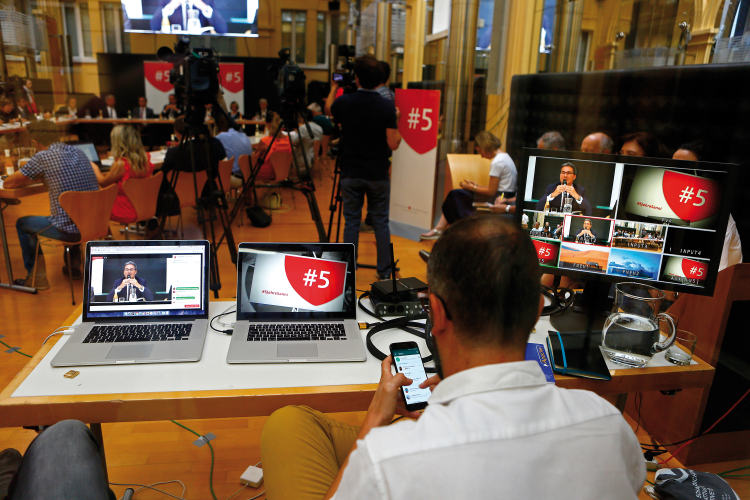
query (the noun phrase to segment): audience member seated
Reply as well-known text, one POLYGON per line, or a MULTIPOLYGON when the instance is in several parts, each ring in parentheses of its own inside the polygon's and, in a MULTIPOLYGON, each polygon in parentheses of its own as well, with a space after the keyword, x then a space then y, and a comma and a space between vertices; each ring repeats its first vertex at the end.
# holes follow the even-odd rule
POLYGON ((328 117, 323 114, 321 106, 317 103, 312 103, 306 108, 311 111, 312 115, 312 121, 319 125, 322 129, 324 136, 328 136, 333 135, 334 127, 331 121, 328 117))
POLYGON ((62 106, 56 111, 56 115, 65 117, 70 118, 75 118, 79 117, 79 114, 77 106, 77 99, 74 97, 68 97, 67 104, 62 106))
POLYGON ((230 105, 230 109, 229 116, 234 120, 238 120, 242 119, 242 113, 240 112, 238 103, 236 101, 232 101, 230 105))
POLYGON ((566 141, 560 133, 556 131, 551 131, 543 134, 537 141, 536 145, 537 149, 554 150, 566 150, 566 141))
POLYGON ((168 95, 169 103, 165 105, 160 115, 162 119, 175 119, 179 116, 183 114, 183 107, 178 104, 177 98, 175 94, 168 95))
MULTIPOLYGON (((226 158, 226 152, 221 142, 215 138, 204 135, 205 129, 193 137, 188 137, 181 150, 180 146, 168 148, 161 170, 164 174, 157 207, 157 215, 180 215, 179 201, 172 189, 170 183, 172 177, 169 173, 175 171, 184 172, 179 175, 191 175, 193 170, 190 155, 192 151, 196 171, 208 170, 210 182, 207 182, 201 194, 203 198, 210 197, 215 185, 213 181, 218 174, 218 162, 226 158), (205 145, 207 139, 209 146, 209 151, 207 152, 205 145)), ((186 131, 186 125, 183 117, 178 117, 173 124, 174 134, 178 142, 182 142, 182 138, 186 131)))
POLYGON ((151 108, 147 107, 147 98, 141 95, 138 100, 138 106, 133 108, 131 115, 132 115, 132 118, 143 119, 153 119, 157 117, 154 112, 151 108))
POLYGON ((102 118, 109 118, 113 119, 116 118, 120 118, 120 117, 115 107, 116 103, 115 97, 111 93, 105 97, 105 106, 102 110, 102 118))
POLYGON ((437 239, 447 226, 474 213, 473 203, 482 201, 499 202, 506 196, 514 197, 517 186, 517 172, 515 164, 509 155, 501 149, 501 140, 489 132, 481 131, 475 138, 477 152, 484 158, 492 160, 490 170, 490 175, 488 186, 479 186, 475 181, 465 180, 460 183, 461 188, 450 191, 442 206, 442 215, 436 227, 426 233, 419 235, 424 240, 437 239))
POLYGON ((537 220, 537 222, 534 222, 533 226, 529 233, 531 236, 535 236, 542 237, 543 235, 543 231, 541 227, 540 228, 540 224, 537 220))
POLYGON ((25 96, 21 95, 16 98, 15 102, 16 108, 19 114, 19 118, 25 121, 35 121, 37 118, 35 114, 31 112, 28 102, 25 96))
POLYGON ((249 138, 245 134, 234 129, 229 126, 225 117, 222 115, 216 117, 216 123, 219 133, 216 137, 222 144, 225 150, 226 158, 234 157, 231 180, 231 186, 222 186, 227 191, 231 188, 237 189, 243 187, 243 176, 239 164, 239 156, 244 155, 250 156, 253 154, 252 145, 249 138))
MULTIPOLYGON (((252 146, 256 152, 252 159, 252 165, 255 166, 260 157, 264 155, 265 151, 271 148, 265 156, 265 160, 261 168, 256 177, 256 181, 273 181, 275 178, 275 173, 272 155, 276 152, 292 152, 291 145, 287 133, 282 129, 271 145, 272 140, 277 131, 281 126, 281 119, 279 115, 272 111, 268 111, 266 121, 266 126, 268 130, 268 135, 264 136, 261 141, 252 146)), ((279 181, 284 179, 275 179, 279 181)))
POLYGON ((671 154, 664 144, 656 137, 652 134, 647 132, 634 132, 621 137, 620 142, 619 154, 627 156, 662 158, 670 158, 671 154))
POLYGON ((550 208, 555 207, 561 212, 563 212, 568 200, 570 202, 572 212, 579 212, 583 215, 591 216, 592 212, 592 208, 585 195, 586 191, 585 187, 576 184, 575 180, 577 176, 577 167, 571 162, 566 162, 561 167, 559 182, 548 185, 544 194, 537 203, 536 210, 543 211, 549 202, 550 208))
POLYGON ((595 132, 585 137, 582 142, 580 150, 585 153, 589 153, 614 154, 614 144, 612 139, 607 135, 602 132, 595 132))
MULTIPOLYGON (((7 178, 4 183, 5 188, 14 189, 37 182, 44 181, 49 188, 50 216, 25 216, 18 219, 16 225, 25 267, 28 273, 26 279, 18 279, 14 282, 21 286, 30 286, 32 282, 38 235, 67 242, 76 242, 80 240, 80 231, 59 204, 59 198, 62 193, 68 191, 95 191, 99 189, 96 176, 86 155, 76 147, 60 142, 60 134, 57 125, 46 119, 32 123, 27 127, 32 143, 38 152, 18 171, 7 178)), ((36 275, 35 288, 40 289, 48 289, 45 260, 40 246, 36 264, 36 275)), ((73 278, 81 278, 81 253, 78 245, 70 247, 70 254, 73 278)), ((66 276, 69 271, 65 265, 63 272, 66 276)))
POLYGON ((116 125, 112 130, 110 136, 111 152, 115 161, 108 173, 103 174, 95 163, 91 163, 100 187, 104 188, 114 183, 118 184, 118 193, 110 216, 111 220, 122 223, 131 223, 137 221, 137 211, 123 190, 123 183, 130 178, 142 178, 152 175, 154 167, 145 151, 139 134, 131 125, 116 125))
POLYGON ((440 498, 473 499, 508 498, 530 499, 575 498, 620 500, 637 498, 646 477, 645 463, 637 438, 619 410, 590 391, 564 389, 548 383, 537 361, 524 361, 527 342, 542 309, 539 262, 534 246, 519 227, 496 216, 467 218, 450 227, 437 242, 428 261, 429 311, 437 373, 419 386, 434 389, 424 413, 406 411, 401 389, 413 382, 402 373, 393 374, 393 359, 389 356, 381 364, 380 381, 361 427, 352 426, 306 406, 291 406, 275 411, 265 424, 261 438, 261 457, 268 499, 425 499, 440 498), (392 423, 396 414, 413 419, 392 423))
MULTIPOLYGON (((272 111, 268 107, 268 101, 264 98, 259 99, 259 111, 253 116, 253 120, 259 120, 264 121, 267 123, 269 122, 269 118, 268 113, 272 111)), ((257 130, 262 133, 265 129, 265 125, 261 124, 257 126, 257 130)))
POLYGON ((380 65, 383 75, 383 80, 381 84, 377 87, 375 89, 380 95, 390 101, 395 103, 395 93, 389 88, 388 83, 390 79, 391 71, 390 64, 384 61, 378 61, 380 65))
POLYGON ((21 115, 15 105, 14 101, 8 98, 2 98, 0 101, 0 123, 12 123, 18 121, 21 115))
MULTIPOLYGON (((307 161, 308 167, 312 168, 315 154, 314 147, 314 141, 322 140, 323 136, 323 129, 316 123, 312 119, 312 115, 309 110, 305 110, 305 115, 298 113, 298 123, 299 135, 302 139, 302 145, 307 161), (312 131, 312 137, 310 137, 310 131, 312 131), (307 125, 305 123, 306 119, 307 125)), ((293 130, 288 133, 294 147, 294 151, 296 160, 301 170, 304 169, 305 164, 298 146, 297 130, 293 130)))
MULTIPOLYGON (((740 237, 733 217, 730 213, 726 232, 725 234, 719 269, 720 271, 726 268, 742 262, 742 250, 740 237)), ((694 141, 680 146, 674 154, 672 158, 677 160, 696 161, 718 161, 717 154, 702 141, 694 141)))
POLYGON ((116 500, 116 496, 108 486, 102 463, 102 450, 99 443, 88 427, 82 422, 75 420, 64 420, 43 430, 30 444, 23 455, 14 449, 7 449, 0 452, 0 497, 9 500, 34 499, 83 500, 116 500))

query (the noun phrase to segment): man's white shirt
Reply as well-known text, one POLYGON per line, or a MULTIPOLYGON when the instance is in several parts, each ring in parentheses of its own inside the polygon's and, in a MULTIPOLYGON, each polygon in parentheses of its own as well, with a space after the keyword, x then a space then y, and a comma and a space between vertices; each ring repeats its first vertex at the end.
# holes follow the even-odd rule
POLYGON ((352 453, 336 494, 335 499, 377 499, 432 500, 440 498, 492 499, 550 498, 559 499, 604 498, 612 500, 637 498, 646 477, 645 462, 635 435, 617 409, 597 395, 588 391, 562 389, 548 383, 536 361, 524 361, 477 367, 448 377, 437 386, 423 415, 416 421, 403 421, 390 426, 373 429, 352 453))

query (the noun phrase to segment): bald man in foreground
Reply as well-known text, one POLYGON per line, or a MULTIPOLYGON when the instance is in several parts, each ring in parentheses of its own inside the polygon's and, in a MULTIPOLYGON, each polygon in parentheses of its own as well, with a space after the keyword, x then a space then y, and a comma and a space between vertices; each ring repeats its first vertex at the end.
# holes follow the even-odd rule
POLYGON ((585 137, 581 145, 581 152, 588 153, 612 154, 614 150, 614 144, 612 139, 607 135, 601 132, 595 132, 585 137))

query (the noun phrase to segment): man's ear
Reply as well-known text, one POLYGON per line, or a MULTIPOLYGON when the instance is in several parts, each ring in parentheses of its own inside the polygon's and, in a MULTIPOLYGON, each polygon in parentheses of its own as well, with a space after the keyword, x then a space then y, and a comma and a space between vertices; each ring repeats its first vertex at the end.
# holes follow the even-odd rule
POLYGON ((453 322, 447 318, 447 313, 441 300, 434 294, 430 294, 429 298, 430 302, 430 312, 432 327, 432 334, 436 336, 440 337, 453 322))

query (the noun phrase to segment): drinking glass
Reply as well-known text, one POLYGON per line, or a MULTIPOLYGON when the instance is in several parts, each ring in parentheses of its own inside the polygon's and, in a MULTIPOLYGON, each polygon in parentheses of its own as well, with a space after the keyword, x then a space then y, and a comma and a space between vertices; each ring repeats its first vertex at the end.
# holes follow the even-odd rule
POLYGON ((640 368, 645 366, 653 355, 670 347, 674 342, 676 329, 672 316, 658 312, 665 293, 653 287, 636 283, 621 283, 616 285, 613 308, 605 323, 602 336, 602 346, 605 353, 613 362, 627 366, 640 368), (662 338, 659 321, 664 322, 664 335, 662 338))
POLYGON ((187 28, 188 33, 193 34, 200 34, 201 28, 201 24, 199 16, 199 10, 195 9, 188 9, 187 12, 188 15, 187 28))
POLYGON ((697 336, 690 332, 683 330, 676 330, 674 345, 668 348, 665 354, 665 359, 671 363, 683 366, 689 365, 692 359, 697 342, 697 336))

